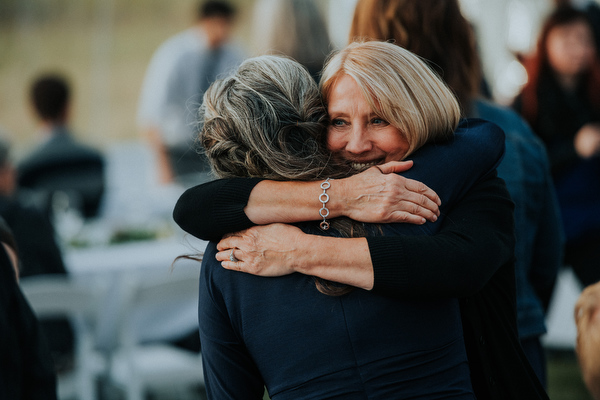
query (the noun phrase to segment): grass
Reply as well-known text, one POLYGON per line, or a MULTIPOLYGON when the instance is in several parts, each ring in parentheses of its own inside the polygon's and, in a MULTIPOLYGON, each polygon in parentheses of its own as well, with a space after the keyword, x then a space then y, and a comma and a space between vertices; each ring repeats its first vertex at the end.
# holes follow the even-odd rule
POLYGON ((589 394, 584 384, 574 352, 565 350, 563 351, 548 351, 548 393, 551 400, 593 400, 589 394))

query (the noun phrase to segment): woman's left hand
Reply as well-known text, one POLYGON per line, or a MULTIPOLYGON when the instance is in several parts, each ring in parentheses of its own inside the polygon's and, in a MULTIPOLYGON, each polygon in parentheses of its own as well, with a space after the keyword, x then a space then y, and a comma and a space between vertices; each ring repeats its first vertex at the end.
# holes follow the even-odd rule
POLYGON ((303 233, 300 229, 295 226, 277 223, 268 225, 256 226, 240 232, 234 233, 222 239, 216 247, 219 251, 216 255, 216 259, 221 262, 222 266, 227 269, 239 271, 261 276, 272 277, 290 274, 294 272, 294 266, 298 259, 297 254, 303 233))

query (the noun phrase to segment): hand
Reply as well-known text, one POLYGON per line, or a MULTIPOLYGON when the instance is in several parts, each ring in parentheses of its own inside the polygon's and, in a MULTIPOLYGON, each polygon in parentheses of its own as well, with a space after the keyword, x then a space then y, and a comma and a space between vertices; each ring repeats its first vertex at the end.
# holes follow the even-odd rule
POLYGON ((396 174, 410 169, 413 164, 412 160, 402 162, 392 162, 372 167, 362 173, 337 181, 343 184, 344 215, 361 222, 376 223, 402 222, 416 224, 422 224, 427 221, 435 222, 440 213, 439 208, 441 202, 436 193, 421 182, 405 178, 396 174))
POLYGON ((303 233, 299 228, 293 226, 280 223, 253 227, 243 231, 235 233, 223 238, 216 247, 219 251, 216 255, 216 259, 221 262, 222 266, 227 269, 239 271, 261 276, 272 277, 290 274, 294 272, 294 266, 297 259, 295 255, 303 233), (230 261, 231 250, 238 261, 234 262, 230 261))
POLYGON ((600 153, 600 124, 589 123, 580 128, 575 137, 574 142, 575 149, 579 156, 583 158, 589 158, 600 153))
POLYGON ((596 398, 600 398, 600 282, 586 287, 577 301, 575 308, 575 319, 577 327, 576 353, 585 383, 588 388, 596 398))

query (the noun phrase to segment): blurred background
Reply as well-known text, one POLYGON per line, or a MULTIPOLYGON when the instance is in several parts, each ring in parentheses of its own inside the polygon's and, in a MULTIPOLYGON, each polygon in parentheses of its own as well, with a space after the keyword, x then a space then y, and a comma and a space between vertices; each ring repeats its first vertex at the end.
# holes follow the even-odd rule
MULTIPOLYGON (((135 112, 144 73, 153 52, 164 40, 193 23, 197 1, 191 0, 1 0, 0 5, 0 126, 6 130, 13 145, 13 155, 18 158, 35 140, 35 122, 28 107, 27 89, 33 77, 42 72, 59 71, 70 77, 74 91, 73 129, 85 141, 103 147, 116 142, 136 140, 135 112)), ((462 0, 464 12, 473 23, 478 35, 485 74, 496 100, 505 104, 515 95, 526 78, 514 53, 525 53, 533 47, 540 23, 553 4, 552 0, 462 0)), ((349 23, 355 0, 322 0, 319 4, 326 16, 331 37, 336 48, 346 44, 349 23)), ((233 0, 239 11, 234 33, 237 41, 252 54, 257 45, 250 40, 253 0, 233 0)))
MULTIPOLYGON (((141 190, 142 185, 157 184, 151 152, 139 149, 145 142, 136 125, 136 113, 144 74, 154 52, 165 40, 193 25, 198 0, 0 0, 0 130, 12 146, 12 158, 17 160, 41 139, 28 99, 28 90, 35 76, 48 72, 58 72, 68 77, 73 89, 73 107, 70 124, 79 139, 107 152, 110 160, 107 173, 109 210, 120 210, 113 216, 122 224, 126 214, 129 227, 138 236, 152 230, 151 240, 174 236, 172 221, 150 227, 140 224, 153 214, 170 220, 170 212, 183 187, 164 188, 155 191, 141 190)), ((518 57, 533 50, 541 23, 554 6, 554 0, 461 0, 463 11, 475 27, 484 72, 493 100, 508 106, 528 79, 518 57)), ((548 381, 551 399, 588 399, 573 352, 575 333, 573 306, 580 289, 571 272, 565 272, 555 293, 548 322, 549 333, 544 344, 551 350, 548 381)), ((346 43, 355 0, 319 0, 318 5, 325 16, 333 48, 342 48, 346 43)), ((81 236, 81 224, 76 226, 64 235, 69 246, 64 246, 66 262, 71 272, 81 270, 81 276, 105 268, 106 253, 77 249, 81 236), (90 259, 98 259, 97 265, 85 265, 90 259)), ((250 56, 257 54, 260 44, 252 41, 252 33, 254 0, 229 0, 238 10, 234 31, 234 39, 250 56)), ((115 270, 126 258, 130 264, 147 262, 139 255, 156 258, 145 249, 132 248, 126 257, 115 253, 115 270)), ((182 246, 179 236, 175 245, 167 241, 160 267, 169 264, 173 258, 191 249, 182 246)), ((97 230, 85 239, 93 244, 97 230)), ((195 303, 189 313, 195 318, 195 303)), ((587 3, 587 0, 576 0, 572 3, 587 3)))

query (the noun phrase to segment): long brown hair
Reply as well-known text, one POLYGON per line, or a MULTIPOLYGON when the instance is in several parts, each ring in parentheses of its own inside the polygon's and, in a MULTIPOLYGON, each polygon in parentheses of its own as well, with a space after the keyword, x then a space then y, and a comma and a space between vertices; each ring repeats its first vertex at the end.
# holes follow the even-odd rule
POLYGON ((433 69, 437 71, 458 97, 463 113, 467 111, 471 99, 478 94, 482 75, 480 62, 472 29, 462 14, 457 0, 359 0, 356 6, 349 36, 350 41, 369 39, 390 41, 424 58, 433 69))
MULTIPOLYGON (((539 36, 535 53, 524 61, 524 65, 528 76, 528 81, 521 91, 521 100, 522 106, 521 113, 528 122, 533 124, 537 118, 538 108, 537 90, 542 77, 553 72, 549 61, 547 47, 548 37, 550 33, 554 28, 570 24, 581 21, 586 23, 592 30, 592 26, 586 14, 568 5, 558 6, 547 18, 542 28, 539 36)), ((600 64, 597 56, 589 71, 585 74, 583 78, 587 83, 588 95, 593 105, 600 111, 600 68, 600 64)))

